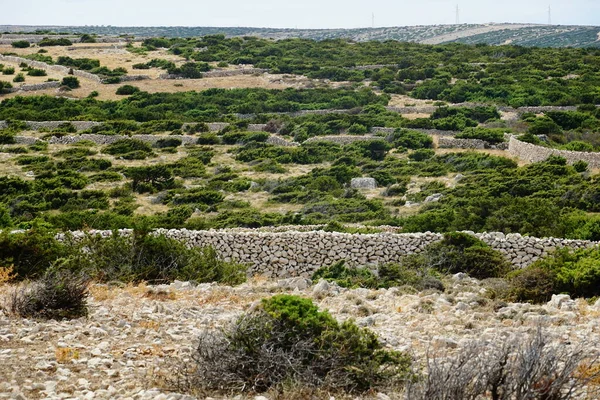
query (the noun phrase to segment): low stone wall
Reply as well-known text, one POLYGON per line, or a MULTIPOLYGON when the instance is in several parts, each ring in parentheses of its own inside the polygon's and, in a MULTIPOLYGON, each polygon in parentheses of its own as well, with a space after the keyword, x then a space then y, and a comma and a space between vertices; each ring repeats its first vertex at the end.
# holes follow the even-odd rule
POLYGON ((132 136, 116 135, 84 134, 81 135, 73 136, 51 137, 47 142, 51 144, 70 144, 85 141, 90 141, 102 145, 111 144, 119 140, 126 139, 136 139, 147 143, 154 144, 160 140, 165 139, 171 139, 176 138, 181 140, 183 145, 187 145, 196 144, 198 137, 178 135, 177 136, 169 135, 134 135, 132 136))
MULTIPOLYGON (((250 264, 250 274, 274 277, 309 276, 318 268, 344 260, 351 266, 366 266, 399 261, 404 256, 422 252, 427 245, 441 240, 444 235, 431 232, 403 234, 386 233, 374 234, 351 234, 317 231, 304 232, 292 231, 275 233, 255 231, 243 232, 238 230, 202 231, 174 230, 158 229, 155 234, 163 234, 168 237, 186 242, 190 246, 200 247, 213 246, 222 258, 228 261, 235 261, 250 264)), ((598 246, 598 242, 579 241, 551 238, 542 239, 522 236, 517 234, 484 233, 475 235, 493 248, 503 253, 507 259, 517 268, 525 267, 559 247, 584 248, 598 246)), ((110 236, 111 231, 93 231, 92 233, 110 236)), ((76 232, 74 236, 83 236, 82 232, 76 232)))
POLYGON ((295 147, 300 146, 300 144, 296 142, 291 142, 284 139, 280 137, 273 135, 272 135, 267 139, 266 143, 278 146, 289 147, 295 147))
POLYGON ((99 126, 103 123, 94 121, 26 121, 27 128, 31 130, 39 130, 46 129, 50 130, 58 128, 64 124, 71 124, 76 130, 80 131, 90 129, 95 126, 99 126))
POLYGON ((438 148, 443 148, 474 149, 484 149, 489 146, 487 142, 479 139, 461 139, 446 137, 440 137, 438 143, 438 148))
POLYGON ((370 135, 366 136, 354 135, 328 135, 324 136, 318 136, 307 139, 304 143, 320 142, 324 142, 335 143, 342 145, 350 144, 355 142, 364 141, 370 141, 383 138, 370 135))
POLYGON ((120 81, 122 82, 137 81, 146 80, 150 80, 151 78, 150 76, 146 75, 125 75, 120 77, 120 81))
POLYGON ((15 139, 15 144, 24 145, 30 145, 34 144, 40 140, 34 137, 28 136, 16 136, 15 139))
POLYGON ((508 152, 510 155, 529 162, 538 162, 546 160, 549 156, 554 155, 564 157, 570 165, 578 161, 583 161, 587 162, 590 168, 600 168, 600 153, 594 152, 580 152, 554 149, 519 141, 516 137, 512 136, 509 141, 508 152))
POLYGON ((262 74, 268 72, 268 69, 250 68, 246 68, 242 69, 222 70, 216 70, 210 71, 203 73, 203 78, 227 77, 245 75, 262 74))
POLYGON ((11 88, 7 90, 8 92, 31 91, 43 90, 57 88, 61 87, 61 83, 57 81, 49 81, 51 82, 46 82, 35 84, 24 84, 20 86, 11 88))
POLYGON ((252 132, 264 132, 265 129, 267 125, 265 124, 249 124, 247 130, 247 131, 252 132))

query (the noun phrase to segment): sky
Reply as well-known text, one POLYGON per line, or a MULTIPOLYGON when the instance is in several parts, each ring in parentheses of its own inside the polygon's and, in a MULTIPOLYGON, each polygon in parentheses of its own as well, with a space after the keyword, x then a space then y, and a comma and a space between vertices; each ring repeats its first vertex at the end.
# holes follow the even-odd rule
POLYGON ((566 25, 600 25, 600 0, 393 0, 301 0, 297 1, 275 0, 107 0, 22 0, 18 1, 0 0, 5 3, 0 14, 0 25, 102 25, 125 26, 228 26, 290 28, 348 28, 371 27, 373 13, 375 18, 375 26, 396 26, 442 24, 455 23, 457 3, 459 7, 461 23, 518 22, 544 24, 548 22, 548 8, 551 4, 553 24, 566 25))

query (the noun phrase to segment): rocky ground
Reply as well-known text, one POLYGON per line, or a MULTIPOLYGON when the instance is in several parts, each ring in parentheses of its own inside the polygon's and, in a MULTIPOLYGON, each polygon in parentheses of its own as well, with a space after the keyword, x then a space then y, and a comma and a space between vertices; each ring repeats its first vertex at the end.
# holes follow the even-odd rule
MULTIPOLYGON (((509 304, 490 299, 489 288, 497 284, 477 282, 459 274, 446 282, 447 293, 432 292, 412 293, 409 289, 395 288, 387 290, 343 289, 323 281, 315 285, 300 277, 277 281, 255 280, 237 287, 226 287, 209 284, 195 286, 186 282, 176 282, 170 285, 110 287, 101 284, 91 287, 90 317, 69 321, 40 321, 19 319, 0 313, 0 399, 190 399, 194 397, 170 393, 159 378, 167 372, 170 361, 187 357, 195 343, 195 339, 203 329, 213 329, 224 325, 262 298, 281 292, 293 293, 311 298, 323 309, 328 309, 339 320, 354 318, 358 324, 373 329, 388 346, 409 352, 422 361, 425 353, 433 350, 454 351, 474 340, 501 341, 512 335, 521 335, 535 331, 540 324, 558 342, 588 346, 592 350, 600 347, 600 307, 581 300, 574 301, 565 296, 556 296, 547 305, 509 304)), ((7 285, 0 288, 0 295, 5 296, 14 289, 7 285)))

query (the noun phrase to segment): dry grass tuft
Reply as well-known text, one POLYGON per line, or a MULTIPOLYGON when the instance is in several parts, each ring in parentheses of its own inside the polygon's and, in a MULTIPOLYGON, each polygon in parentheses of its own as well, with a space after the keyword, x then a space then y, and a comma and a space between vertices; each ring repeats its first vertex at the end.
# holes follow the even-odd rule
POLYGON ((0 285, 6 284, 11 282, 16 278, 17 274, 12 272, 15 270, 13 265, 12 265, 8 267, 0 267, 0 285))
POLYGON ((175 300, 177 297, 175 293, 173 292, 168 291, 160 289, 157 289, 149 288, 144 295, 144 297, 150 299, 154 300, 163 301, 175 300))
POLYGON ((55 351, 55 355, 56 361, 60 364, 64 364, 69 363, 80 358, 80 354, 79 350, 73 348, 65 347, 58 347, 55 351))

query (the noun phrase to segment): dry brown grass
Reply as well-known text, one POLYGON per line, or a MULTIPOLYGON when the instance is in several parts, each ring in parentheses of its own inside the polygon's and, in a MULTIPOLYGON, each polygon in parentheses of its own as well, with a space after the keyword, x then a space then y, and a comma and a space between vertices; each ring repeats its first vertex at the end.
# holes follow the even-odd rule
POLYGON ((169 301, 176 300, 177 296, 175 292, 160 289, 150 288, 149 288, 144 295, 145 298, 153 300, 162 301, 169 301))
POLYGON ((144 329, 148 329, 156 331, 158 331, 160 327, 160 322, 152 320, 143 320, 138 323, 139 327, 140 327, 144 329))
POLYGON ((14 267, 12 264, 11 266, 5 267, 0 267, 0 286, 12 282, 17 276, 17 275, 14 271, 14 267))
POLYGON ((55 351, 56 362, 60 364, 65 364, 70 363, 74 360, 79 359, 80 353, 78 349, 67 347, 58 347, 55 351))

